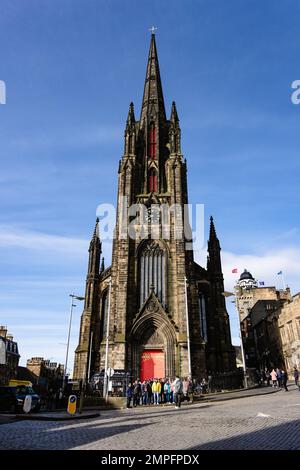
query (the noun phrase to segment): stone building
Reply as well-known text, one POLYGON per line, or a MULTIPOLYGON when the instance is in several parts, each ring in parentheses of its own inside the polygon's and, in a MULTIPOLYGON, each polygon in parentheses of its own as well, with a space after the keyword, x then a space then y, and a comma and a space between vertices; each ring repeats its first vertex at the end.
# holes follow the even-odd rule
POLYGON ((247 367, 261 370, 284 367, 284 361, 278 325, 278 319, 280 311, 280 307, 285 300, 276 299, 278 300, 258 300, 252 308, 247 318, 245 318, 243 323, 247 322, 248 326, 247 332, 242 328, 242 334, 246 355, 246 363, 247 367))
POLYGON ((247 367, 261 369, 277 367, 285 368, 290 372, 294 365, 299 366, 300 356, 300 293, 292 297, 289 287, 283 290, 278 290, 274 287, 258 287, 257 282, 253 277, 249 271, 245 270, 242 274, 236 286, 236 299, 240 317, 242 335, 247 367))
POLYGON ((300 369, 300 293, 297 293, 281 307, 278 319, 278 324, 282 345, 282 350, 286 369, 291 373, 294 366, 300 369))
POLYGON ((41 390, 46 390, 50 388, 57 390, 62 386, 63 379, 64 373, 64 366, 55 362, 50 362, 50 360, 45 359, 42 357, 33 357, 27 360, 27 365, 26 363, 27 370, 31 373, 34 378, 34 382, 38 385, 41 390))
POLYGON ((90 245, 84 309, 81 319, 79 343, 75 353, 74 379, 86 378, 89 369, 92 374, 104 368, 106 356, 106 337, 108 337, 108 365, 116 369, 130 371, 133 377, 147 378, 179 375, 200 378, 209 372, 235 371, 235 352, 231 342, 230 325, 225 303, 219 242, 212 217, 208 245, 208 259, 206 269, 194 261, 189 231, 185 229, 184 206, 188 203, 187 180, 187 164, 181 150, 181 131, 175 102, 172 103, 170 119, 166 115, 155 38, 152 33, 139 121, 135 118, 134 105, 130 104, 125 130, 124 153, 119 163, 117 216, 112 253, 112 265, 105 269, 101 254, 98 219, 90 245), (127 207, 138 207, 138 216, 133 220, 128 214, 127 207), (127 230, 128 219, 131 231, 127 230))
POLYGON ((13 336, 7 334, 7 328, 4 326, 0 326, 0 385, 8 385, 11 379, 16 378, 17 374, 17 370, 19 362, 20 357, 18 349, 18 344, 13 340, 13 336))
POLYGON ((275 286, 267 287, 259 287, 257 282, 246 268, 241 275, 236 285, 235 290, 237 306, 240 318, 240 321, 243 321, 249 314, 252 308, 257 301, 264 300, 285 300, 290 298, 290 289, 282 290, 277 290, 275 286))

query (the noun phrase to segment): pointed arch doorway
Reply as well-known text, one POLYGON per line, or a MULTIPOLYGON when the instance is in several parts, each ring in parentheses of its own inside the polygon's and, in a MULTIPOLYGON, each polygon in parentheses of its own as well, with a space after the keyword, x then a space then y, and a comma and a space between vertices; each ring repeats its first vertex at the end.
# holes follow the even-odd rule
POLYGON ((138 317, 134 323, 130 335, 130 351, 132 375, 144 380, 155 378, 173 377, 175 373, 176 335, 175 329, 154 292, 151 292, 138 317))

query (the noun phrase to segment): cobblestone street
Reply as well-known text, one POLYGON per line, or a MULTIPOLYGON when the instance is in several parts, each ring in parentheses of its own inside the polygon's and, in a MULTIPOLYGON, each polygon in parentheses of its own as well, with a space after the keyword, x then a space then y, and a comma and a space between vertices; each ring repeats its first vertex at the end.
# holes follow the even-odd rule
POLYGON ((20 421, 0 425, 0 449, 56 449, 139 450, 230 449, 300 449, 300 394, 296 386, 291 386, 289 392, 280 391, 272 394, 210 403, 187 405, 178 410, 172 406, 166 407, 137 408, 132 410, 104 411, 99 418, 69 423, 62 423, 38 421, 20 421))

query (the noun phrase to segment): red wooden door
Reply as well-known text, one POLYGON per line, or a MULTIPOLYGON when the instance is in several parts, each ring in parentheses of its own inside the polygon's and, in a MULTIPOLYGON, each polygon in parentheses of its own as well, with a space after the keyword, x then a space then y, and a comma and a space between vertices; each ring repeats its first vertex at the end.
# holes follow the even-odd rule
POLYGON ((148 380, 154 378, 165 378, 165 356, 163 350, 146 350, 142 352, 141 361, 141 372, 140 377, 141 381, 148 380))

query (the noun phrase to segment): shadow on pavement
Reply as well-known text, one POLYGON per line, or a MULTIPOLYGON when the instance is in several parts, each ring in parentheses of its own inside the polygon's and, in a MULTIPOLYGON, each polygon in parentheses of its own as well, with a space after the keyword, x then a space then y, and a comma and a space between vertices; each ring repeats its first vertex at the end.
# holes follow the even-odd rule
POLYGON ((235 436, 208 442, 207 443, 192 447, 186 450, 300 450, 300 420, 298 419, 280 425, 270 426, 270 418, 264 418, 270 427, 263 429, 235 436))
MULTIPOLYGON (((22 435, 19 440, 12 433, 11 438, 5 439, 0 445, 0 449, 45 450, 66 450, 73 449, 80 446, 91 444, 95 441, 97 441, 123 433, 127 433, 133 430, 143 429, 147 426, 155 424, 155 422, 130 425, 115 425, 114 423, 108 427, 103 427, 95 422, 83 427, 79 426, 74 427, 67 423, 63 425, 61 423, 41 429, 36 428, 33 430, 28 427, 22 430, 22 435), (52 440, 52 432, 56 436, 52 440), (35 438, 38 434, 38 444, 35 438), (24 433, 26 436, 24 440, 24 433)), ((25 424, 34 423, 31 421, 25 424)))

